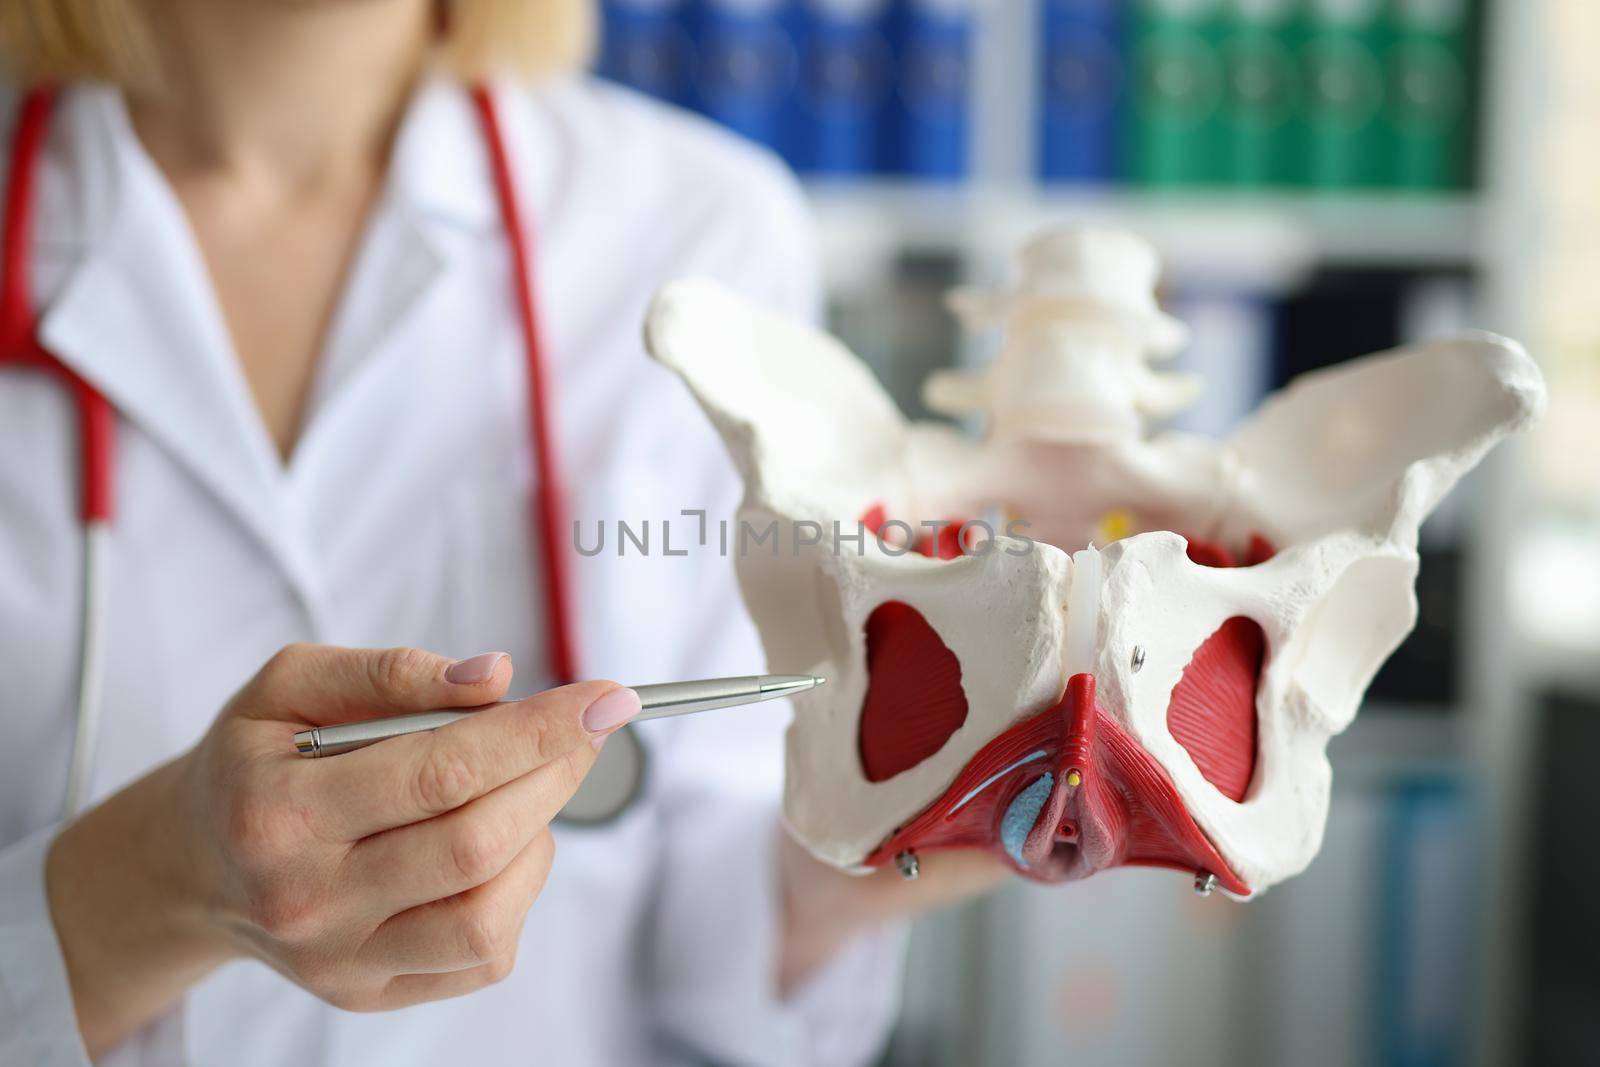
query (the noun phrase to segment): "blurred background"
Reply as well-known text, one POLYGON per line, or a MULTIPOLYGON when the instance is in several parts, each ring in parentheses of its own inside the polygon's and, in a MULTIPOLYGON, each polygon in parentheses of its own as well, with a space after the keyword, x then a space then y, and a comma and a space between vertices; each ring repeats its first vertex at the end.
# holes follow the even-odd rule
POLYGON ((925 416, 917 388, 932 368, 986 359, 995 338, 963 336, 941 302, 949 285, 1002 279, 1013 247, 1040 226, 1077 219, 1124 225, 1153 240, 1166 258, 1165 301, 1195 332, 1179 364, 1207 375, 1207 399, 1179 420, 1186 429, 1221 433, 1271 389, 1310 368, 1462 327, 1485 327, 1525 341, 1551 384, 1551 408, 1535 434, 1499 449, 1423 529, 1419 627, 1381 673, 1356 724, 1331 747, 1336 782, 1324 849, 1307 873, 1248 904, 1193 896, 1185 875, 1121 869, 1067 888, 1015 885, 978 904, 923 921, 914 932, 902 1020, 884 1064, 1355 1065, 1600 1064, 1600 859, 1587 757, 1600 742, 1600 2, 1568 0, 608 0, 601 68, 607 76, 702 112, 777 151, 805 177, 822 228, 832 328, 872 365, 909 414, 925 416))

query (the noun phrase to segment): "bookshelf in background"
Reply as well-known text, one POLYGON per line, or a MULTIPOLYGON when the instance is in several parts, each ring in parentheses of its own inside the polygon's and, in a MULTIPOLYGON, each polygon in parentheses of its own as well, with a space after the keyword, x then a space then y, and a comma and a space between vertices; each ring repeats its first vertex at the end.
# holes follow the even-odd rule
POLYGON ((971 157, 979 122, 1025 125, 1033 145, 1032 176, 1045 183, 1170 188, 1299 187, 1316 190, 1463 190, 1471 187, 1477 109, 1479 0, 1020 0, 999 15, 972 0, 604 0, 605 24, 600 70, 611 78, 699 112, 773 149, 803 174, 846 180, 888 175, 935 183, 961 182, 980 170, 971 157), (1032 26, 1016 46, 1036 53, 1016 60, 1039 72, 1031 88, 998 114, 978 114, 973 71, 977 36, 994 30, 1022 9, 1032 26))
POLYGON ((834 178, 889 174, 933 182, 957 181, 968 175, 971 116, 971 60, 976 23, 973 0, 603 0, 604 28, 599 70, 605 76, 665 100, 690 108, 775 151, 801 173, 834 178))
MULTIPOLYGON (((1319 189, 1463 189, 1470 186, 1476 66, 1476 5, 1470 0, 1046 0, 1044 108, 1060 101, 1062 75, 1089 85, 1080 72, 1094 66, 1121 71, 1121 81, 1104 92, 1119 101, 1121 118, 1099 133, 1121 165, 1115 177, 1130 184, 1153 186, 1304 186, 1319 189), (1062 26, 1094 26, 1093 33, 1060 31, 1062 26), (1107 40, 1113 41, 1113 62, 1101 58, 1107 40)), ((1079 138, 1085 131, 1053 127, 1047 122, 1040 167, 1043 178, 1067 177, 1053 165, 1064 149, 1049 140, 1051 131, 1079 138)))

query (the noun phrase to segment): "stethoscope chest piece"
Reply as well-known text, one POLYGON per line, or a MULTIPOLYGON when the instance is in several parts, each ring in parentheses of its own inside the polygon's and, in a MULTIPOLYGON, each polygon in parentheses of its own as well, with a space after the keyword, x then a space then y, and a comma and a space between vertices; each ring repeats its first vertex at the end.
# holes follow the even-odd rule
POLYGON ((608 736, 594 765, 580 787, 558 815, 558 821, 567 826, 599 826, 613 821, 633 804, 642 788, 647 766, 647 753, 634 727, 628 726, 608 736))

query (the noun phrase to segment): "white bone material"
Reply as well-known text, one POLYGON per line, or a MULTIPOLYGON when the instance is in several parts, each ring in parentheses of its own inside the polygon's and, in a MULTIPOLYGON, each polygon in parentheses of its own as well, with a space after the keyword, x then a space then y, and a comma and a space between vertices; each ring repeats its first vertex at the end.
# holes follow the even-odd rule
POLYGON ((747 482, 740 518, 756 530, 777 523, 779 548, 746 545, 736 560, 744 596, 763 637, 771 669, 822 674, 831 684, 799 697, 788 739, 785 815, 796 837, 820 859, 850 869, 943 792, 980 747, 1016 722, 1055 703, 1071 673, 1088 668, 1097 677, 1100 703, 1166 770, 1192 817, 1239 876, 1257 891, 1303 870, 1319 848, 1330 793, 1327 739, 1348 725, 1374 672, 1414 624, 1417 527, 1442 496, 1500 437, 1527 424, 1543 406, 1544 388, 1537 368, 1518 344, 1481 332, 1407 347, 1304 376, 1276 395, 1224 440, 1128 433, 1073 440, 1032 418, 978 442, 939 425, 907 423, 861 363, 836 340, 742 300, 709 282, 688 280, 664 288, 650 312, 646 334, 652 355, 681 374, 719 430, 747 482), (891 599, 916 607, 960 661, 968 718, 934 755, 876 784, 863 777, 856 730, 867 683, 863 626, 872 609, 891 599), (1169 696, 1199 643, 1235 614, 1258 621, 1268 648, 1257 696, 1258 736, 1254 775, 1241 803, 1218 793, 1166 728, 1169 696), (832 543, 831 530, 854 535, 859 517, 877 505, 906 522, 1002 514, 1030 521, 1026 539, 997 536, 989 552, 945 561, 895 553, 874 541, 832 543), (1255 567, 1213 568, 1192 563, 1174 530, 1235 546, 1257 533, 1273 541, 1278 554, 1255 567), (795 549, 794 523, 819 522, 824 543, 795 549), (1133 671, 1133 647, 1145 650, 1141 670, 1133 671))

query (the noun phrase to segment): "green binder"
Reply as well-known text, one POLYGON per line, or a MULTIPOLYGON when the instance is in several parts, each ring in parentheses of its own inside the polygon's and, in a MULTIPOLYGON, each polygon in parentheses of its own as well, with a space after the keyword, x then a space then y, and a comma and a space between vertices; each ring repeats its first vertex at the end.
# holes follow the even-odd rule
POLYGON ((1130 34, 1131 66, 1125 172, 1136 183, 1165 186, 1223 182, 1228 176, 1228 139, 1223 115, 1224 77, 1219 50, 1227 19, 1224 0, 1135 0, 1130 34))
POLYGON ((1385 67, 1388 21, 1383 0, 1307 0, 1304 34, 1300 51, 1304 90, 1305 178, 1310 185, 1330 189, 1377 186, 1387 181, 1387 125, 1385 117, 1387 90, 1385 67))
POLYGON ((1295 48, 1300 0, 1228 0, 1229 21, 1221 48, 1224 89, 1223 117, 1226 133, 1226 179, 1235 185, 1253 186, 1288 183, 1297 179, 1302 121, 1300 114, 1301 84, 1295 48))
POLYGON ((1393 41, 1388 64, 1390 105, 1388 112, 1393 183, 1400 187, 1418 189, 1458 189, 1470 184, 1474 135, 1475 5, 1468 0, 1392 0, 1393 41))

